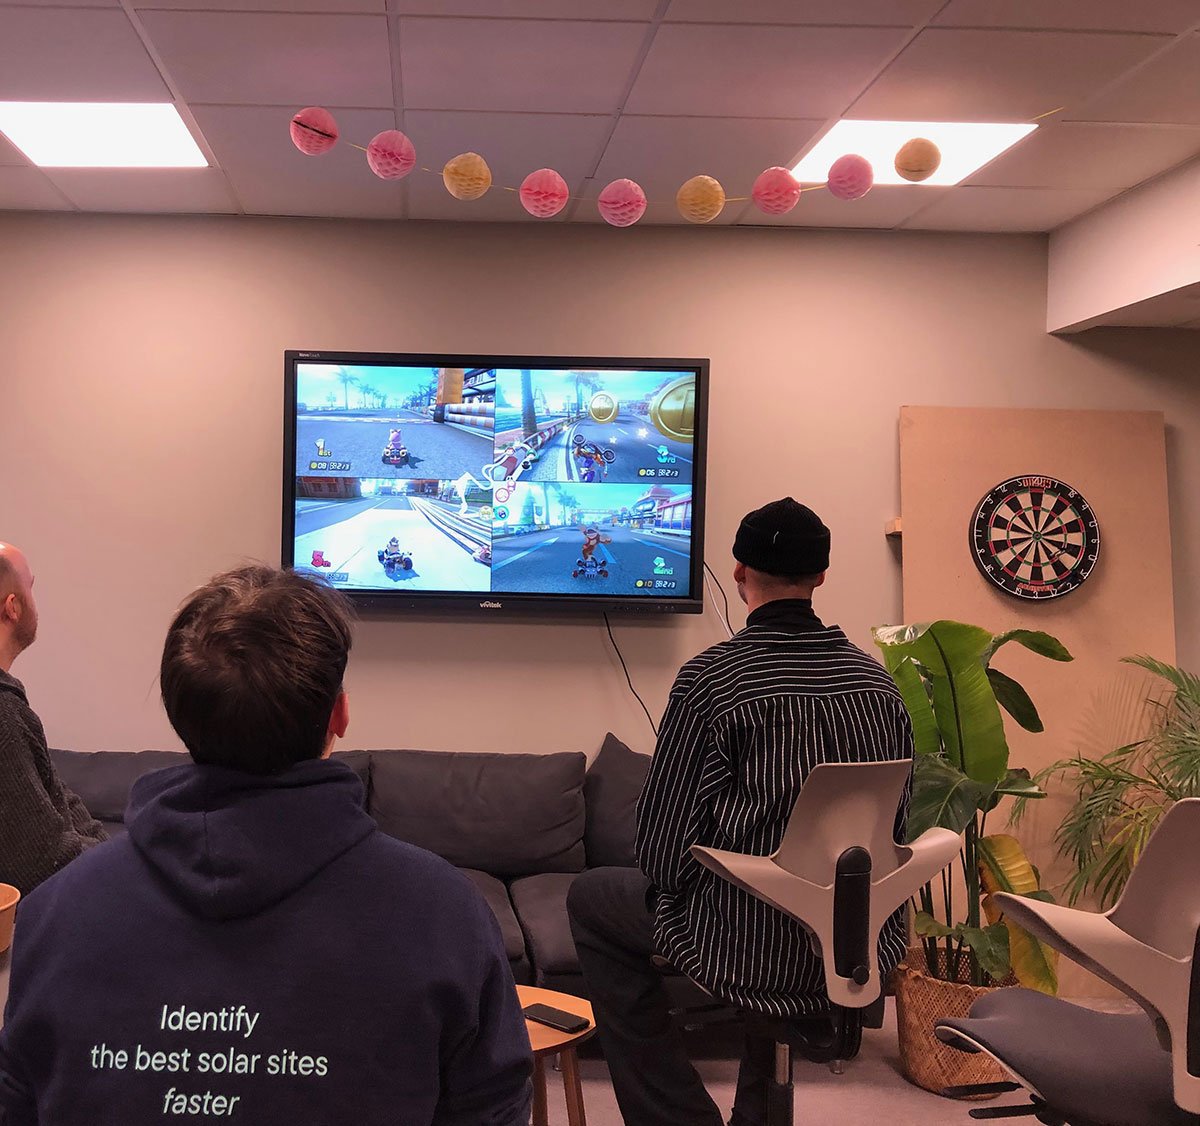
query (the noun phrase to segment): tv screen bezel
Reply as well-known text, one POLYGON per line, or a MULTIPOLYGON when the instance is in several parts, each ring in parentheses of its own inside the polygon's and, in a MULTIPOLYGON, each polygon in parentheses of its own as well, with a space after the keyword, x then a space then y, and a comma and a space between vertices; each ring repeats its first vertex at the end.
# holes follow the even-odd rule
POLYGON ((319 362, 364 366, 471 367, 674 371, 696 374, 694 449, 692 484, 692 534, 688 596, 675 598, 490 592, 341 590, 360 609, 417 611, 450 610, 484 615, 507 611, 544 614, 565 613, 698 614, 703 612, 704 525, 706 493, 709 360, 705 358, 616 357, 437 353, 396 353, 286 349, 285 353, 281 559, 283 567, 295 567, 297 400, 297 364, 319 362))

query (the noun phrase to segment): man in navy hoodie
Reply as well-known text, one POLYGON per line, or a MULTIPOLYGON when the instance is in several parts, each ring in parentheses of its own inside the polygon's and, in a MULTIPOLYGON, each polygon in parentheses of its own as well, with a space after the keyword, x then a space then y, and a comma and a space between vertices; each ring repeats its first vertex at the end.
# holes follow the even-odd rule
POLYGON ((195 762, 143 777, 135 784, 127 817, 128 836, 91 850, 31 893, 19 909, 9 1000, 0 1044, 0 1122, 7 1126, 133 1126, 230 1122, 244 1126, 524 1126, 529 1121, 531 1058, 527 1034, 495 918, 470 882, 442 859, 383 835, 363 809, 363 790, 352 770, 327 758, 349 721, 342 681, 351 640, 348 614, 339 594, 301 574, 250 565, 217 577, 190 598, 170 626, 160 669, 166 713, 195 762))

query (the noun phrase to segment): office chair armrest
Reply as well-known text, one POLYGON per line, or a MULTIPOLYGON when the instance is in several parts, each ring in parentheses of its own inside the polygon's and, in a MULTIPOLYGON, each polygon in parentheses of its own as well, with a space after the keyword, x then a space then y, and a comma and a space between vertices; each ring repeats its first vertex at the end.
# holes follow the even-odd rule
POLYGON ((895 870, 876 884, 873 890, 874 910, 881 919, 891 915, 939 872, 950 864, 958 854, 961 846, 961 836, 948 829, 935 827, 928 830, 904 849, 909 856, 895 870))
POLYGON ((1007 893, 997 893, 993 900, 1007 918, 1138 1002, 1152 1019, 1163 1047, 1169 1051, 1171 1043, 1169 1029, 1181 1004, 1186 1009, 1190 980, 1188 963, 1179 961, 1134 938, 1111 921, 1108 916, 1007 893))

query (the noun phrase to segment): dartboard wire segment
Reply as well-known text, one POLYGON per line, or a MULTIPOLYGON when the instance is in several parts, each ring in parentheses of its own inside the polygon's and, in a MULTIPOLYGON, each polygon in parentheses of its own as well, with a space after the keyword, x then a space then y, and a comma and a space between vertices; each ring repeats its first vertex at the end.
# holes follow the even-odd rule
POLYGON ((1091 574, 1099 555, 1100 536, 1096 517, 1079 491, 1054 478, 1028 475, 1009 479, 991 489, 980 502, 973 517, 970 532, 973 557, 983 577, 1013 596, 1030 599, 1055 598, 1078 588, 1091 574))

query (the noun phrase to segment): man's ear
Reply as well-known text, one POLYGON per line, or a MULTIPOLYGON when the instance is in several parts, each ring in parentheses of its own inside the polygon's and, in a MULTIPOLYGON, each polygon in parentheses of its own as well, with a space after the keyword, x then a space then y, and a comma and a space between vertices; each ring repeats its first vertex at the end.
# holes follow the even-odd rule
POLYGON ((19 620, 22 607, 21 602, 16 593, 10 593, 0 601, 0 618, 15 622, 19 620))
POLYGON ((331 714, 326 735, 330 737, 343 738, 348 728, 350 714, 347 692, 341 691, 336 699, 331 714))
POLYGON ((816 576, 813 582, 813 588, 815 589, 821 586, 825 583, 827 575, 827 571, 823 571, 818 575, 816 576))
POLYGON ((746 580, 746 565, 740 561, 735 563, 733 571, 733 579, 736 584, 743 584, 746 580))

